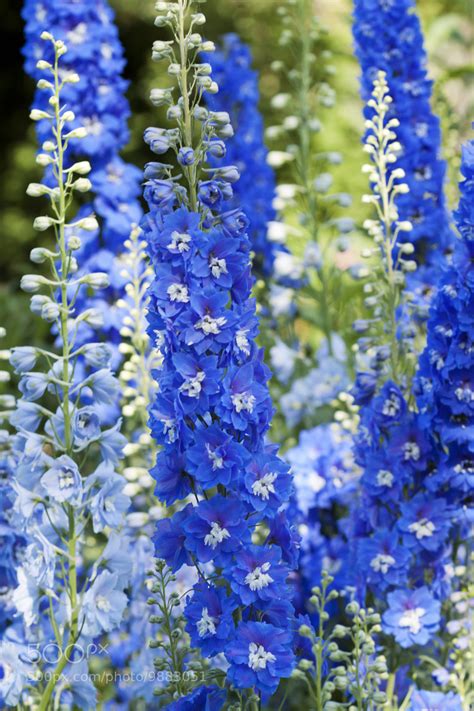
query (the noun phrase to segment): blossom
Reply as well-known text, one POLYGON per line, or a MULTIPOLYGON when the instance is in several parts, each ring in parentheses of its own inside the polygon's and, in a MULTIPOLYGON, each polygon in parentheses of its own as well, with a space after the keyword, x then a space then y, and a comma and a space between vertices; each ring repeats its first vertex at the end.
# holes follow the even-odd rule
POLYGON ((208 501, 201 501, 192 511, 190 516, 184 523, 184 530, 186 534, 186 545, 189 550, 196 553, 198 559, 204 562, 219 558, 223 555, 236 551, 249 536, 249 530, 244 519, 244 509, 242 505, 237 499, 225 498, 219 494, 208 501))
POLYGON ((128 510, 130 502, 129 498, 123 491, 125 484, 123 477, 113 471, 111 465, 103 463, 87 479, 86 487, 89 497, 89 507, 92 515, 92 519, 95 532, 99 532, 108 526, 114 527, 118 525, 122 519, 122 515, 128 510))
POLYGON ((281 550, 276 546, 272 546, 265 549, 259 546, 247 546, 235 555, 235 560, 232 565, 231 576, 231 587, 245 606, 249 605, 259 599, 265 601, 285 598, 289 592, 286 583, 288 572, 281 562, 281 550))
POLYGON ((0 642, 0 701, 9 706, 15 706, 19 703, 23 689, 26 685, 29 679, 31 671, 30 667, 24 660, 22 645, 10 640, 7 637, 0 642))
POLYGON ((95 636, 102 632, 107 632, 119 625, 124 610, 128 601, 127 596, 118 588, 118 576, 107 571, 103 571, 96 579, 87 591, 84 596, 81 612, 84 616, 83 628, 86 635, 95 636))
POLYGON ((438 709, 444 711, 462 711, 462 702, 460 696, 451 691, 446 693, 435 691, 431 691, 420 689, 415 689, 410 698, 410 702, 407 711, 426 711, 426 709, 438 709))
POLYGON ((246 688, 254 686, 262 693, 262 697, 265 701, 277 688, 280 678, 290 676, 294 663, 294 656, 289 645, 291 633, 264 622, 248 622, 239 624, 235 638, 228 645, 226 655, 230 662, 230 667, 227 673, 230 681, 238 688, 246 688))
POLYGON ((383 615, 383 627, 385 631, 393 635, 402 648, 407 648, 414 645, 426 645, 440 626, 440 602, 435 599, 427 587, 423 586, 414 590, 398 590, 388 594, 388 608, 383 615))
POLYGON ((195 586, 192 597, 186 607, 187 629, 191 637, 192 644, 200 648, 206 656, 212 656, 225 650, 230 637, 234 632, 234 626, 232 614, 237 605, 237 600, 231 596, 229 597, 224 589, 211 587, 206 584, 202 583, 195 586))
POLYGON ((41 478, 41 483, 48 495, 60 502, 70 501, 75 503, 79 503, 82 493, 82 482, 78 467, 74 461, 66 455, 62 455, 55 460, 52 465, 41 478))

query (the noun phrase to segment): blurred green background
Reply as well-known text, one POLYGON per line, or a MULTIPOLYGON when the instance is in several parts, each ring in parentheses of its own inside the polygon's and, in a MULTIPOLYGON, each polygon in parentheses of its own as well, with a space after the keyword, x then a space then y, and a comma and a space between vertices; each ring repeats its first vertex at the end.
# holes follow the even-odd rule
MULTIPOLYGON (((21 50, 23 38, 19 1, 1 0, 2 18, 0 33, 7 63, 3 62, 0 85, 2 111, 0 116, 2 144, 0 155, 1 188, 0 193, 0 325, 7 328, 7 345, 23 343, 30 338, 40 338, 45 334, 34 331, 44 326, 30 315, 27 298, 18 291, 19 277, 29 269, 28 255, 36 237, 31 226, 38 205, 24 194, 28 182, 40 178, 34 162, 35 144, 34 129, 27 116, 34 89, 33 84, 23 73, 21 50)), ((473 46, 472 36, 474 4, 469 0, 419 0, 418 7, 424 27, 429 58, 430 73, 435 82, 433 103, 443 122, 443 150, 450 164, 447 191, 451 204, 455 203, 459 147, 470 132, 473 104, 472 78, 473 46)), ((335 70, 334 83, 338 99, 318 138, 327 150, 337 150, 343 155, 344 163, 335 173, 335 189, 353 194, 353 206, 349 212, 358 221, 364 216, 359 198, 366 188, 365 177, 359 173, 363 157, 360 148, 360 136, 362 131, 361 106, 358 94, 358 67, 352 53, 350 0, 315 0, 315 11, 328 30, 328 46, 332 51, 335 70)), ((141 166, 149 159, 141 138, 143 128, 154 123, 153 109, 148 101, 149 87, 160 85, 161 66, 150 63, 150 47, 158 32, 153 26, 154 0, 109 0, 116 12, 120 34, 128 61, 126 76, 130 80, 129 95, 132 110, 131 141, 123 157, 141 166)), ((280 28, 277 12, 279 0, 209 0, 204 9, 207 16, 206 37, 215 40, 224 32, 237 32, 252 48, 256 66, 261 76, 262 109, 268 126, 272 123, 271 96, 284 89, 270 69, 272 60, 284 58, 284 51, 277 45, 280 28)))

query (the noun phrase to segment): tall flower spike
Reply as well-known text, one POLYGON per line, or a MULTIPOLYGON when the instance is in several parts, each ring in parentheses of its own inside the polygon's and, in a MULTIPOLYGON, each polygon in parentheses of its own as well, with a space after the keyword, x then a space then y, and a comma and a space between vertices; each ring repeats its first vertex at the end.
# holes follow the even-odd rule
POLYGON ((373 318, 366 320, 358 320, 353 325, 357 332, 370 334, 358 341, 362 351, 370 350, 373 370, 400 384, 408 381, 414 366, 414 359, 410 357, 408 332, 403 333, 399 310, 403 307, 405 274, 416 270, 417 263, 408 257, 414 253, 414 244, 403 241, 405 235, 413 230, 411 222, 400 219, 397 203, 398 196, 407 194, 409 190, 408 184, 404 182, 406 172, 401 168, 394 168, 402 147, 398 140, 396 130, 401 126, 397 118, 388 116, 392 102, 384 72, 379 72, 374 82, 372 97, 368 103, 373 113, 372 118, 366 120, 367 134, 364 148, 372 161, 362 167, 368 175, 373 193, 364 196, 363 201, 374 206, 376 213, 375 219, 366 220, 364 225, 375 244, 375 248, 363 250, 362 256, 372 260, 368 273, 371 279, 365 283, 365 305, 373 311, 373 318))
MULTIPOLYGON (((219 93, 204 95, 206 105, 214 111, 225 111, 229 113, 236 134, 225 142, 225 158, 239 168, 240 178, 234 187, 234 203, 241 208, 250 220, 248 234, 255 257, 252 268, 255 275, 267 277, 272 274, 276 253, 285 249, 280 243, 271 240, 270 223, 276 220, 276 212, 272 204, 276 194, 276 188, 274 171, 267 161, 268 152, 264 142, 264 129, 262 116, 259 110, 259 101, 258 74, 252 67, 252 57, 249 49, 236 34, 227 34, 222 39, 222 46, 218 51, 202 58, 211 64, 213 76, 219 86, 219 93)), ((219 157, 215 157, 213 164, 218 165, 219 157)))
MULTIPOLYGON (((387 117, 396 116, 399 121, 398 140, 404 149, 398 157, 396 170, 402 168, 410 191, 398 197, 397 206, 401 220, 411 222, 413 229, 405 238, 415 245, 415 257, 419 265, 435 266, 443 263, 443 253, 451 248, 452 234, 443 189, 446 163, 440 158, 441 140, 439 120, 432 112, 430 105, 431 93, 431 81, 427 78, 426 61, 422 31, 413 0, 355 0, 353 31, 356 55, 361 65, 361 91, 363 100, 367 101, 371 93, 374 80, 379 71, 384 71, 393 102, 387 117)), ((432 286, 433 277, 423 269, 410 280, 412 289, 422 303, 421 282, 432 286)), ((364 115, 370 120, 373 116, 373 108, 368 104, 364 115)))
POLYGON ((294 537, 281 510, 288 498, 291 482, 286 465, 277 457, 274 446, 265 446, 264 436, 270 424, 272 411, 267 385, 269 374, 255 341, 258 325, 250 292, 252 285, 247 217, 230 202, 239 171, 233 166, 208 166, 207 155, 222 151, 222 142, 233 134, 228 113, 208 110, 200 104, 204 93, 218 91, 207 63, 199 63, 198 52, 213 50, 212 42, 204 42, 197 30, 206 20, 190 0, 158 3, 157 27, 167 27, 175 40, 155 42, 152 57, 169 61, 168 73, 177 79, 179 98, 174 97, 175 89, 153 89, 153 102, 167 106, 167 115, 175 128, 148 128, 144 138, 157 155, 177 155, 178 171, 169 163, 148 163, 145 194, 150 210, 142 223, 156 275, 150 289, 149 332, 153 342, 163 353, 163 367, 156 372, 159 392, 150 410, 152 432, 161 449, 153 472, 158 498, 178 511, 158 523, 155 538, 156 554, 176 571, 186 564, 196 567, 200 578, 185 612, 189 634, 204 655, 212 656, 222 651, 231 665, 229 675, 235 687, 269 696, 277 689, 280 678, 290 675, 293 664, 290 603, 275 609, 273 605, 288 595, 286 579, 295 558, 294 537), (242 666, 241 649, 245 648, 248 662, 242 666))
POLYGON ((474 252, 473 205, 474 145, 471 141, 463 149, 461 197, 456 215, 460 237, 454 244, 453 260, 445 269, 433 300, 427 325, 428 343, 421 357, 410 399, 405 399, 394 382, 387 381, 378 394, 361 408, 361 426, 356 442, 356 458, 364 471, 361 479, 360 500, 353 514, 352 530, 358 582, 362 595, 367 590, 388 602, 388 608, 382 616, 383 627, 401 647, 426 646, 432 642, 441 624, 441 613, 469 582, 471 560, 468 546, 457 545, 471 536, 473 469, 472 427, 474 421, 473 345, 472 310, 474 294, 473 258, 474 252))
MULTIPOLYGON (((133 224, 140 221, 142 213, 139 199, 141 170, 121 159, 120 153, 130 139, 127 124, 130 111, 125 94, 127 83, 121 75, 125 62, 113 14, 107 0, 83 0, 79 5, 58 0, 48 0, 47 4, 39 0, 25 0, 23 10, 26 42, 23 50, 26 72, 37 81, 42 78, 42 70, 37 64, 38 60, 51 61, 51 51, 38 39, 41 32, 47 29, 67 44, 69 51, 63 59, 63 69, 71 79, 64 91, 64 101, 76 116, 72 126, 87 127, 87 137, 70 141, 68 156, 70 162, 78 161, 86 156, 92 162, 92 170, 89 176, 92 184, 93 210, 100 219, 100 231, 79 232, 82 241, 81 258, 82 269, 90 271, 103 270, 110 274, 110 286, 93 299, 93 306, 101 311, 104 322, 102 329, 113 345, 119 342, 120 316, 116 311, 115 302, 123 293, 124 286, 118 265, 114 265, 114 257, 122 251, 124 242, 129 236, 133 224), (79 73, 82 81, 76 81, 79 73)), ((38 139, 43 145, 52 138, 49 121, 38 121, 37 128, 38 139)), ((41 109, 47 108, 47 97, 39 88, 35 95, 35 106, 41 109)), ((83 342, 96 335, 83 323, 80 329, 80 337, 83 342)))
MULTIPOLYGON (((14 506, 16 526, 25 532, 28 547, 17 574, 19 584, 12 599, 25 624, 25 647, 16 645, 17 664, 5 704, 16 705, 27 681, 37 680, 27 693, 39 711, 61 704, 65 695, 80 693, 81 708, 96 708, 96 692, 91 682, 73 673, 72 652, 76 644, 83 650, 92 650, 92 640, 118 626, 127 601, 125 590, 131 561, 111 555, 111 541, 94 566, 84 552, 92 531, 112 538, 123 523, 130 499, 123 493, 125 481, 116 471, 125 441, 119 431, 120 421, 110 428, 105 424, 100 407, 119 398, 119 385, 109 369, 110 349, 102 343, 77 344, 78 325, 101 323, 93 309, 81 310, 76 299, 82 289, 98 289, 107 285, 107 276, 102 272, 80 273, 76 256, 79 245, 75 230, 97 230, 97 220, 93 214, 71 219, 69 215, 74 192, 90 189, 89 162, 70 163, 69 143, 86 135, 86 128, 76 125, 74 113, 63 105, 63 96, 70 82, 78 83, 78 78, 62 70, 62 57, 68 52, 64 42, 43 31, 41 38, 52 48, 52 61, 38 60, 43 75, 37 87, 49 97, 42 107, 31 110, 32 120, 49 122, 52 139, 38 160, 52 169, 47 182, 28 185, 28 195, 48 198, 51 213, 35 218, 34 227, 39 231, 54 228, 54 248, 35 247, 31 254, 32 262, 49 267, 49 276, 35 274, 23 276, 21 286, 31 297, 31 310, 54 326, 61 338, 57 349, 51 351, 31 346, 12 349, 11 364, 20 377, 21 397, 10 420, 16 431, 14 454, 18 458, 13 485, 16 495, 14 506), (49 675, 42 673, 50 658, 44 649, 53 643, 57 648, 57 661, 49 675), (80 360, 89 365, 87 374, 77 367, 80 360)), ((11 656, 11 647, 0 651, 11 656)))

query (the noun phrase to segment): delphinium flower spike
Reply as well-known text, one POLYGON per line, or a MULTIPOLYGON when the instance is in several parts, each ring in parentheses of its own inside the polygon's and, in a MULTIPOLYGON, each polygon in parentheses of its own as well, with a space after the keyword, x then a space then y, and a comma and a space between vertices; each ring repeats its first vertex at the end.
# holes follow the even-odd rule
POLYGON ((443 614, 448 615, 458 596, 469 583, 472 560, 467 542, 472 534, 472 456, 473 390, 472 303, 474 290, 473 265, 474 242, 472 212, 474 151, 472 142, 463 149, 461 199, 456 216, 460 237, 454 244, 452 263, 447 265, 438 285, 427 324, 428 343, 421 357, 410 398, 405 397, 395 382, 387 381, 376 396, 361 408, 361 426, 356 441, 356 459, 363 469, 358 506, 353 509, 352 533, 359 591, 363 597, 367 592, 383 603, 382 625, 384 632, 392 636, 395 644, 419 658, 420 648, 429 651, 441 640, 449 646, 450 625, 444 623, 443 614))
MULTIPOLYGON (((428 79, 422 30, 416 13, 414 0, 355 0, 353 31, 356 55, 361 65, 361 92, 364 102, 368 101, 378 71, 384 71, 392 101, 387 118, 396 117, 400 123, 397 133, 402 149, 393 168, 397 170, 403 169, 409 190, 397 197, 396 203, 400 219, 412 223, 412 230, 404 236, 404 241, 412 242, 415 248, 414 256, 420 268, 415 275, 410 275, 410 288, 423 313, 427 314, 427 294, 431 293, 436 279, 436 267, 444 262, 444 253, 450 250, 453 237, 444 194, 445 162, 440 158, 441 140, 439 119, 433 114, 430 104, 432 82, 428 79)), ((368 103, 364 113, 367 119, 373 118, 373 109, 368 103)), ((392 169, 388 166, 389 177, 392 169)))
MULTIPOLYGON (((14 452, 17 460, 13 485, 16 495, 14 506, 15 524, 25 532, 28 548, 17 572, 19 584, 12 599, 24 623, 24 644, 14 674, 24 674, 23 685, 29 680, 28 694, 41 711, 79 694, 81 708, 96 708, 96 691, 91 681, 84 680, 78 672, 87 670, 87 660, 75 666, 74 650, 79 650, 85 660, 93 649, 93 639, 119 625, 125 605, 130 563, 116 557, 112 543, 123 522, 130 501, 124 493, 125 480, 116 471, 125 441, 119 430, 120 420, 112 427, 105 425, 100 407, 119 398, 119 385, 109 368, 110 348, 94 341, 79 346, 76 341, 79 324, 100 325, 99 315, 94 309, 80 310, 77 298, 82 289, 100 289, 108 284, 104 272, 80 273, 76 255, 82 243, 75 230, 97 230, 97 220, 93 214, 70 217, 74 192, 90 190, 88 161, 69 162, 69 144, 88 135, 85 127, 77 125, 74 113, 63 105, 63 94, 71 81, 78 84, 78 77, 62 70, 62 57, 68 52, 64 42, 43 31, 41 39, 52 47, 52 62, 40 58, 37 65, 43 74, 37 87, 49 97, 44 108, 32 108, 31 119, 50 122, 51 138, 37 158, 38 165, 51 167, 48 182, 29 184, 27 191, 30 196, 47 198, 51 212, 34 219, 36 231, 54 230, 53 248, 37 246, 31 251, 32 262, 48 266, 50 275, 34 274, 23 276, 21 286, 31 297, 31 310, 54 326, 61 337, 55 351, 29 346, 12 349, 11 364, 20 377, 20 398, 10 421, 16 429, 14 452), (84 555, 91 531, 111 538, 97 561, 84 555), (87 375, 77 365, 81 359, 89 365, 87 375), (53 658, 43 651, 50 644, 56 651, 53 658)), ((14 685, 14 696, 5 698, 6 705, 16 705, 21 694, 21 685, 14 685)))
MULTIPOLYGON (((122 75, 125 62, 113 12, 107 0, 84 0, 80 3, 67 3, 62 0, 24 0, 23 15, 25 22, 25 70, 36 82, 43 76, 37 66, 38 59, 51 60, 51 52, 39 39, 40 32, 47 29, 68 46, 69 52, 63 59, 63 72, 73 79, 80 75, 81 81, 72 81, 64 88, 64 100, 75 115, 73 126, 85 126, 88 132, 83 140, 71 139, 68 151, 69 163, 88 157, 93 167, 90 173, 92 206, 83 206, 81 215, 92 209, 99 218, 100 229, 87 232, 78 231, 82 240, 80 255, 81 267, 84 271, 107 271, 110 279, 109 286, 92 296, 83 294, 103 316, 102 332, 114 349, 114 363, 118 364, 119 354, 115 349, 120 341, 121 314, 115 303, 123 294, 124 282, 114 258, 123 251, 124 242, 129 236, 133 225, 140 221, 142 213, 139 199, 141 171, 120 157, 120 153, 129 141, 128 121, 130 110, 126 96, 127 82, 122 75)), ((48 121, 37 122, 37 133, 40 144, 51 139, 51 127, 48 121)), ((98 337, 84 322, 79 328, 78 338, 83 342, 98 337)), ((35 107, 42 109, 47 108, 47 98, 41 90, 36 90, 35 107)))
POLYGON ((147 128, 144 139, 157 155, 177 155, 178 170, 169 163, 150 163, 146 168, 146 197, 150 209, 142 225, 156 275, 150 289, 149 334, 164 356, 162 368, 156 372, 158 394, 150 409, 152 433, 161 448, 153 474, 159 499, 176 510, 173 516, 158 522, 155 537, 156 555, 176 571, 186 564, 196 567, 199 578, 184 612, 188 634, 205 657, 223 653, 230 664, 226 679, 246 698, 256 693, 267 699, 276 691, 280 679, 290 675, 294 661, 292 638, 292 608, 288 600, 287 576, 296 559, 294 536, 281 509, 288 498, 291 482, 286 465, 278 458, 274 446, 265 445, 264 436, 270 424, 272 411, 267 385, 269 374, 255 341, 258 325, 251 297, 250 244, 246 231, 249 222, 239 208, 227 206, 239 171, 233 166, 208 166, 206 156, 222 154, 222 142, 233 133, 228 113, 209 110, 201 104, 202 93, 218 91, 209 66, 198 61, 198 52, 213 50, 212 42, 203 41, 198 29, 206 19, 190 0, 158 3, 157 26, 169 29, 172 39, 155 42, 152 57, 169 61, 168 73, 175 78, 179 88, 153 89, 152 101, 165 106, 173 128, 147 128))
POLYGON ((415 361, 409 345, 413 334, 408 332, 409 325, 400 320, 400 311, 403 307, 405 275, 414 271, 417 267, 416 262, 410 258, 414 251, 413 243, 404 241, 404 235, 411 232, 413 227, 411 222, 400 219, 397 203, 398 196, 409 193, 408 184, 404 182, 406 172, 401 168, 393 168, 401 148, 396 131, 400 124, 396 117, 387 118, 392 101, 384 73, 380 71, 374 82, 372 97, 368 102, 372 111, 372 118, 366 120, 367 134, 364 148, 371 162, 363 166, 363 171, 367 172, 373 193, 364 196, 363 201, 374 206, 376 214, 374 219, 365 220, 364 226, 375 243, 374 248, 364 250, 362 255, 371 261, 366 272, 369 277, 365 283, 365 305, 373 311, 373 318, 357 320, 354 324, 356 332, 366 335, 358 341, 361 352, 369 352, 374 388, 378 375, 383 379, 391 378, 395 382, 408 388, 415 361))

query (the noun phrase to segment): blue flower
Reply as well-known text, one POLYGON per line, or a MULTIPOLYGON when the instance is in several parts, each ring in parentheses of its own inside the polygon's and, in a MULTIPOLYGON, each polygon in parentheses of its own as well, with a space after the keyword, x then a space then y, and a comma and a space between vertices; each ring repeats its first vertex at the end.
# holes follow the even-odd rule
POLYGON ((74 412, 73 423, 73 433, 76 446, 81 446, 91 441, 99 438, 101 434, 101 430, 99 417, 96 411, 93 407, 86 407, 78 409, 74 412))
POLYGON ((89 499, 88 504, 92 517, 94 532, 101 532, 106 526, 115 527, 121 522, 124 513, 128 510, 130 503, 130 499, 123 491, 125 485, 125 481, 123 477, 115 473, 111 465, 103 463, 97 468, 95 472, 88 477, 86 485, 86 489, 89 499))
POLYGON ((262 693, 262 697, 265 702, 276 691, 281 678, 286 678, 290 676, 296 660, 291 649, 291 632, 276 627, 270 624, 261 622, 248 622, 239 624, 236 635, 227 647, 226 656, 230 662, 230 667, 227 673, 228 679, 238 688, 245 688, 254 687, 262 693))
POLYGON ((440 602, 435 599, 427 587, 423 586, 414 590, 398 590, 388 594, 388 608, 383 615, 383 628, 385 632, 393 635, 400 646, 406 648, 416 645, 426 645, 440 626, 440 602))
POLYGON ((289 497, 292 485, 292 481, 286 464, 277 456, 272 457, 269 451, 255 456, 247 466, 244 477, 245 491, 242 492, 243 499, 251 504, 255 510, 269 517, 275 516, 279 508, 289 497))
POLYGON ((169 711, 221 711, 225 703, 227 695, 227 691, 216 686, 198 686, 193 691, 168 705, 169 711))
POLYGON ((378 589, 383 590, 390 585, 401 586, 406 576, 408 565, 411 555, 399 542, 397 533, 388 529, 377 531, 373 537, 361 541, 359 545, 358 559, 361 567, 361 573, 366 576, 368 581, 376 585, 378 589))
POLYGON ((76 504, 80 503, 82 496, 82 482, 78 467, 74 461, 67 455, 62 455, 53 461, 52 465, 44 474, 41 478, 41 484, 48 496, 60 502, 67 502, 76 504))
POLYGON ((216 424, 211 426, 197 428, 194 435, 194 445, 187 450, 186 455, 189 471, 204 488, 210 488, 219 484, 227 486, 235 487, 240 477, 244 467, 244 462, 248 461, 249 455, 246 449, 230 435, 225 433, 216 424))
POLYGON ((282 563, 282 551, 276 546, 265 548, 252 545, 238 551, 232 564, 230 572, 231 576, 231 587, 245 606, 261 601, 266 601, 288 597, 288 589, 286 582, 288 571, 282 563))
POLYGON ((84 596, 81 612, 84 616, 83 625, 84 634, 91 636, 95 636, 103 632, 109 631, 117 627, 120 623, 125 608, 127 604, 127 597, 122 590, 117 588, 118 582, 118 575, 103 570, 86 592, 84 596))
POLYGON ((434 711, 463 711, 462 701, 459 695, 452 692, 443 693, 436 691, 431 691, 420 689, 415 689, 410 698, 410 702, 407 711, 426 711, 431 708, 434 711))
POLYGON ((185 613, 187 621, 186 628, 191 637, 192 645, 200 648, 206 656, 213 656, 225 650, 227 643, 234 633, 234 623, 232 615, 237 606, 237 599, 228 596, 224 588, 211 587, 203 582, 194 587, 192 598, 187 604, 185 613))
POLYGON ((401 517, 398 523, 398 527, 403 533, 404 544, 410 548, 435 552, 443 545, 449 533, 452 521, 452 517, 444 499, 438 497, 434 498, 421 492, 411 500, 401 505, 401 517))
POLYGON ((193 506, 189 503, 185 508, 177 512, 170 518, 164 518, 158 521, 153 539, 155 546, 156 557, 164 559, 169 566, 175 572, 184 565, 193 563, 189 552, 185 547, 186 535, 184 529, 184 524, 189 518, 192 513, 193 506))
POLYGON ((186 547, 195 554, 200 561, 207 562, 233 552, 249 539, 249 529, 244 517, 245 510, 242 504, 235 498, 225 498, 219 494, 207 501, 202 501, 195 507, 183 525, 186 536, 186 547))
POLYGON ((26 653, 26 647, 8 639, 6 636, 0 643, 0 703, 10 706, 16 706, 20 701, 21 695, 30 678, 31 672, 31 666, 25 663, 26 653))

